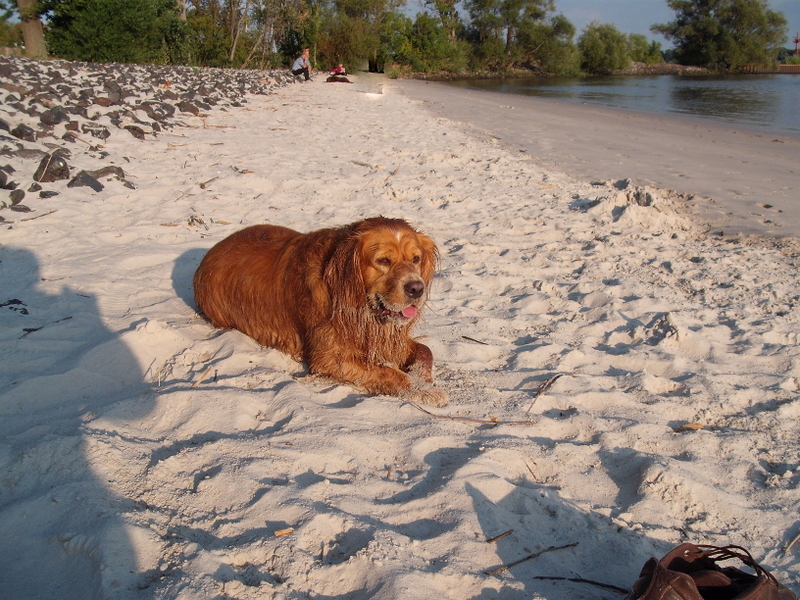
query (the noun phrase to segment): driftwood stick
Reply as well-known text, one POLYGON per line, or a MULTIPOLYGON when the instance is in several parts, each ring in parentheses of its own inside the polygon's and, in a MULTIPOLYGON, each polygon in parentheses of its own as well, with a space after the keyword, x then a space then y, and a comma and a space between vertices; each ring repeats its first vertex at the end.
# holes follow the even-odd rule
POLYGON ((577 546, 578 542, 572 543, 560 546, 552 546, 535 553, 529 555, 511 563, 492 569, 483 572, 488 575, 494 575, 505 571, 524 562, 534 559, 548 552, 560 550, 577 546))
POLYGON ((783 553, 788 553, 795 544, 799 541, 800 541, 800 533, 797 534, 783 549, 783 553))
POLYGON ((530 412, 534 404, 540 395, 541 395, 557 380, 564 375, 562 372, 551 377, 543 383, 534 396, 532 401, 526 412, 530 412))
POLYGON ((208 375, 211 371, 213 367, 210 367, 206 369, 206 370, 194 384, 192 384, 191 388, 197 388, 200 384, 208 375))
POLYGON ((544 580, 567 581, 579 583, 584 583, 611 590, 618 592, 622 594, 627 594, 629 590, 617 586, 583 578, 581 577, 571 577, 549 576, 534 576, 533 579, 540 580, 544 580))
POLYGON ((509 425, 522 426, 535 424, 535 421, 514 421, 484 420, 455 416, 439 415, 427 410, 424 408, 413 402, 406 400, 406 403, 431 416, 438 419, 455 421, 494 426, 501 425, 509 425))
POLYGON ((54 209, 42 214, 36 216, 20 219, 21 222, 31 221, 40 218, 47 216, 56 212, 57 212, 57 209, 54 209))
POLYGON ((509 530, 504 532, 500 534, 486 540, 486 543, 493 543, 498 541, 512 534, 515 531, 512 529, 509 530))

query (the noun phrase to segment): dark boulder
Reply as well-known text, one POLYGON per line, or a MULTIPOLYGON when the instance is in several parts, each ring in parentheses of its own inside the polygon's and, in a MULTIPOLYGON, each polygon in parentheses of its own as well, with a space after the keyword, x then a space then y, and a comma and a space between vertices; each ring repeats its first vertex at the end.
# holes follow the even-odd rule
POLYGON ((52 182, 69 178, 69 167, 61 152, 56 151, 45 156, 34 174, 33 179, 38 182, 52 182))
POLYGON ((33 142, 37 141, 37 135, 35 131, 30 127, 24 124, 19 124, 10 131, 13 136, 24 141, 33 142))

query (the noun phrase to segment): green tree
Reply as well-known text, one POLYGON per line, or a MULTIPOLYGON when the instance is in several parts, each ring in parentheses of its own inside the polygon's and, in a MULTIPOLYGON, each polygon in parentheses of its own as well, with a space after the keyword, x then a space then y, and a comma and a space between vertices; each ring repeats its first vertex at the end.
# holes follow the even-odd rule
POLYGON ((15 11, 15 7, 3 0, 0 0, 0 46, 9 47, 19 47, 23 42, 21 28, 13 23, 9 21, 12 17, 15 11))
POLYGON ((420 67, 424 70, 433 71, 440 70, 449 53, 449 46, 448 33, 444 28, 441 23, 427 13, 418 13, 410 33, 410 38, 412 42, 415 56, 420 67))
POLYGON ((573 24, 563 15, 556 15, 548 21, 540 21, 528 20, 521 25, 518 34, 518 46, 524 57, 525 64, 539 69, 553 75, 568 76, 577 75, 580 70, 580 53, 573 40, 576 30, 573 24))
POLYGON ((783 14, 769 9, 766 0, 667 0, 667 4, 675 13, 675 20, 665 24, 655 24, 650 29, 655 33, 659 33, 675 43, 675 59, 681 64, 707 67, 713 70, 737 70, 748 64, 769 64, 774 62, 779 48, 787 41, 787 20, 783 14))
POLYGON ((225 16, 226 12, 220 2, 216 0, 195 0, 193 8, 187 11, 187 21, 189 32, 191 59, 192 63, 203 66, 222 67, 229 66, 228 57, 230 50, 230 41, 225 24, 225 16))
POLYGON ((380 34, 381 38, 381 46, 393 62, 403 65, 412 65, 413 39, 414 23, 411 18, 399 12, 392 12, 386 16, 382 23, 380 34))
POLYGON ((48 15, 48 44, 52 53, 65 59, 104 62, 182 64, 187 60, 185 23, 180 19, 176 0, 48 0, 43 5, 48 15))
POLYGON ((46 58, 48 54, 44 33, 44 29, 41 20, 42 8, 38 0, 0 0, 0 35, 2 45, 15 46, 19 44, 21 38, 25 48, 25 56, 32 58, 46 58), (14 25, 8 21, 16 13, 19 18, 19 25, 14 25))
POLYGON ((625 69, 630 66, 630 54, 628 38, 613 25, 594 22, 586 28, 577 42, 581 53, 581 67, 586 73, 595 74, 608 74, 614 71, 625 69))
POLYGON ((505 49, 509 51, 516 40, 520 26, 527 21, 542 21, 554 7, 554 0, 468 0, 464 3, 471 17, 472 26, 478 31, 480 39, 485 40, 492 37, 497 38, 504 37, 505 49))
POLYGON ((278 0, 280 7, 280 18, 275 27, 283 27, 278 44, 279 49, 287 67, 296 58, 304 48, 310 48, 312 65, 319 63, 319 46, 322 38, 325 34, 324 30, 327 23, 334 14, 326 14, 327 5, 321 0, 289 0, 284 2, 278 0))
POLYGON ((394 18, 385 20, 382 32, 382 46, 396 64, 404 66, 415 72, 436 72, 445 71, 453 73, 459 73, 467 70, 469 50, 464 41, 457 39, 450 39, 449 31, 442 25, 439 19, 427 13, 418 13, 414 22, 402 15, 394 12, 394 18))
POLYGON ((423 0, 425 6, 434 9, 439 16, 442 28, 444 29, 447 39, 452 42, 456 40, 457 32, 460 20, 457 8, 458 0, 423 0))
POLYGON ((554 10, 554 4, 553 0, 501 0, 499 4, 499 10, 506 33, 506 52, 508 53, 512 47, 517 41, 520 27, 525 23, 542 21, 550 11, 554 10))
POLYGON ((331 68, 341 63, 351 70, 364 61, 377 56, 380 46, 379 33, 368 23, 343 13, 332 11, 322 22, 322 32, 319 40, 320 68, 331 68))
POLYGON ((254 65, 262 68, 278 66, 296 57, 302 47, 311 46, 302 35, 308 23, 313 20, 314 6, 301 0, 294 2, 284 2, 280 0, 192 0, 187 16, 190 43, 191 61, 195 64, 206 66, 243 68, 254 65), (278 48, 285 46, 286 57, 278 55, 278 48))
POLYGON ((655 41, 649 42, 645 36, 640 34, 629 34, 628 38, 630 57, 634 61, 649 64, 659 63, 663 61, 661 50, 661 44, 655 41))
POLYGON ((778 63, 785 64, 800 64, 800 56, 794 56, 794 48, 781 48, 778 52, 776 59, 778 63))
POLYGON ((382 35, 386 22, 394 19, 395 10, 402 4, 403 0, 335 0, 322 22, 322 31, 320 41, 321 59, 327 62, 326 67, 340 62, 352 64, 364 60, 368 61, 370 71, 382 71, 384 63, 390 58, 382 43, 382 35))
POLYGON ((521 28, 530 28, 533 23, 542 22, 554 7, 554 0, 465 0, 465 6, 470 16, 471 37, 478 47, 478 56, 490 67, 511 68, 525 56, 518 45, 521 28))

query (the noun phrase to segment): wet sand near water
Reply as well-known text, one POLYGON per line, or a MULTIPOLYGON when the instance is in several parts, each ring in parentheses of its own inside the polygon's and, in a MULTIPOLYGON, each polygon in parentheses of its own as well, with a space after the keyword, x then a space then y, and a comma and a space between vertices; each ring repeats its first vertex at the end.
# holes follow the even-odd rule
POLYGON ((782 236, 800 236, 800 138, 787 135, 778 137, 752 130, 711 123, 699 118, 652 115, 633 111, 572 103, 563 101, 452 87, 446 84, 411 80, 397 80, 392 83, 410 97, 422 101, 431 112, 460 123, 479 135, 493 137, 504 147, 527 153, 542 166, 585 180, 610 180, 629 179, 638 185, 650 185, 693 196, 691 204, 713 233, 782 236))

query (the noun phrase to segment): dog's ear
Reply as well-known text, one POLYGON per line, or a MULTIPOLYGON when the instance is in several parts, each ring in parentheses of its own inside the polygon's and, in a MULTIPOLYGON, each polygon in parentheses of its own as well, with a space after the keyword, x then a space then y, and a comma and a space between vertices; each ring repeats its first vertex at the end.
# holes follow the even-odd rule
POLYGON ((366 290, 362 272, 362 251, 361 236, 355 232, 351 232, 339 242, 331 255, 325 268, 323 278, 328 288, 334 311, 348 310, 365 305, 366 290))
POLYGON ((431 282, 439 263, 439 254, 438 249, 434 241, 425 234, 417 233, 418 240, 422 253, 420 271, 422 277, 427 287, 431 282))

